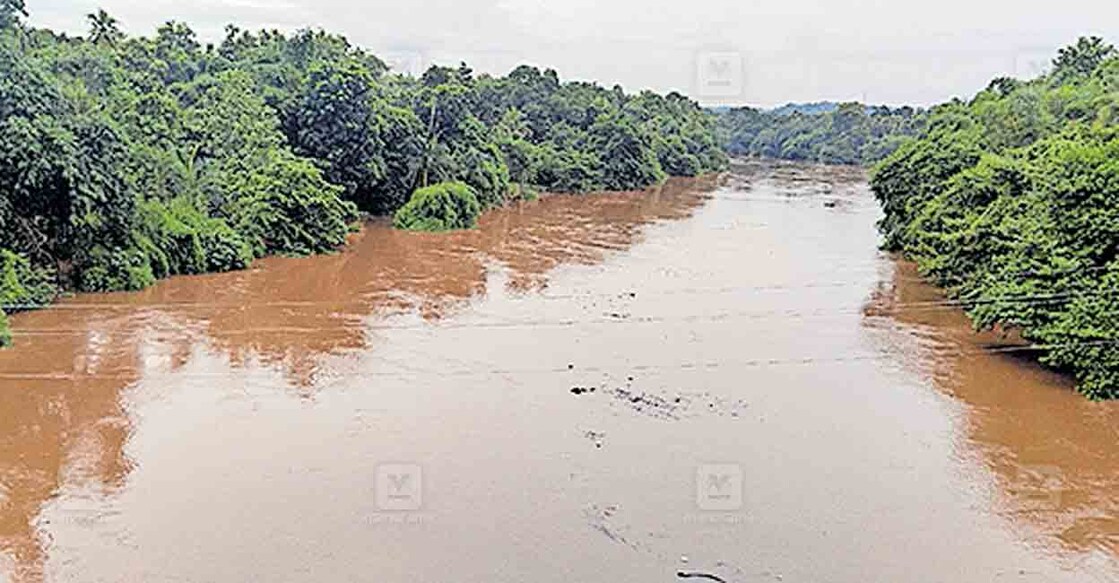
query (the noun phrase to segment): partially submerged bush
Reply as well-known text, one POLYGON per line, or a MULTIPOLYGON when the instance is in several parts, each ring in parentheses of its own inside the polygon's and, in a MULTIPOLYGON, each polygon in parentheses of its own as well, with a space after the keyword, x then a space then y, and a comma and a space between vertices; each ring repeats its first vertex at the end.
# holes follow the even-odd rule
POLYGON ((193 274, 202 272, 206 263, 204 254, 197 235, 196 225, 199 221, 193 220, 195 214, 201 215, 185 200, 173 200, 168 203, 153 200, 143 202, 140 207, 143 229, 147 238, 140 243, 140 247, 149 256, 154 276, 165 277, 176 274, 193 274))
POLYGON ((146 201, 141 206, 144 228, 147 239, 141 242, 139 246, 149 257, 154 275, 158 278, 176 274, 194 274, 208 272, 222 272, 246 268, 253 258, 252 251, 247 242, 222 219, 207 216, 189 201, 182 197, 165 204, 159 201, 146 201))
POLYGON ((231 201, 224 211, 231 217, 232 227, 248 241, 255 256, 269 254, 304 255, 334 250, 343 244, 350 231, 350 226, 358 217, 357 206, 341 198, 343 189, 326 181, 320 170, 307 160, 285 155, 273 158, 263 169, 250 175, 233 178, 231 201))
POLYGON ((147 256, 142 250, 134 248, 124 249, 110 249, 97 245, 90 254, 88 263, 81 271, 78 280, 78 290, 85 292, 133 291, 144 289, 154 284, 156 280, 147 256))
POLYGON ((34 308, 45 305, 54 299, 57 294, 53 273, 46 269, 33 267, 25 257, 6 249, 0 249, 0 347, 11 345, 11 336, 6 313, 34 308))
POLYGON ((50 303, 57 294, 53 273, 46 269, 33 267, 25 257, 6 249, 0 249, 0 309, 10 313, 16 311, 35 308, 50 303))
POLYGON ((3 310, 0 310, 0 347, 5 347, 10 345, 12 340, 7 318, 3 310))
POLYGON ((199 242, 206 258, 206 272, 222 272, 243 269, 247 267, 253 259, 251 247, 238 233, 223 220, 215 218, 207 218, 200 226, 198 233, 199 242))
POLYGON ((394 218, 394 227, 401 229, 419 231, 443 231, 474 228, 481 211, 481 206, 473 190, 463 182, 443 182, 419 189, 413 195, 410 201, 397 211, 394 218))

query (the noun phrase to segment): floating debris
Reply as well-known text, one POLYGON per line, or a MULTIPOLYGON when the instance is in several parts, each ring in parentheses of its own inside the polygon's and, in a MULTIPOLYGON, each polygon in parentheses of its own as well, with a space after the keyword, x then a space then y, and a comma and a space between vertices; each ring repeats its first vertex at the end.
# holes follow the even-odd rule
POLYGON ((610 523, 619 509, 616 505, 601 507, 597 505, 593 505, 584 510, 584 514, 592 528, 604 535, 612 541, 626 546, 635 550, 643 550, 643 545, 626 536, 624 527, 620 527, 610 523))
POLYGON ((713 574, 701 572, 695 572, 677 571, 677 578, 699 578, 711 580, 723 583, 727 583, 725 579, 713 574))
POLYGON ((584 433, 585 437, 591 440, 594 444, 596 448, 601 449, 603 446, 606 435, 604 432, 600 432, 591 430, 589 430, 584 433))

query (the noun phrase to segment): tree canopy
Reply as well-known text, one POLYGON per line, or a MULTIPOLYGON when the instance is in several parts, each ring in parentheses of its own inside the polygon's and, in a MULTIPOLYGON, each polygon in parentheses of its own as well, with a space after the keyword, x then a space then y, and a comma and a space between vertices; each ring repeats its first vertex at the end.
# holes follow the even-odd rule
POLYGON ((1051 73, 1034 80, 998 79, 969 102, 956 101, 933 108, 920 135, 897 150, 873 170, 872 187, 886 214, 880 225, 889 249, 902 251, 965 305, 978 328, 1015 329, 1041 353, 1043 362, 1074 374, 1083 393, 1094 398, 1119 398, 1119 216, 1119 56, 1112 47, 1093 37, 1060 51, 1051 73))

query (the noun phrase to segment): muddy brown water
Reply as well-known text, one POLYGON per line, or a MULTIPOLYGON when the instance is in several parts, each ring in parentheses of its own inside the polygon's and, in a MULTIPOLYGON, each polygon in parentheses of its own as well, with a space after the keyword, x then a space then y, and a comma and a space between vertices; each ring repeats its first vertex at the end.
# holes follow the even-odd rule
POLYGON ((726 178, 674 181, 646 193, 551 197, 490 213, 475 232, 440 235, 407 234, 371 223, 345 251, 329 257, 263 260, 247 272, 172 279, 142 293, 78 296, 48 310, 13 317, 17 346, 0 355, 0 581, 673 581, 680 570, 714 574, 728 581, 868 582, 1119 581, 1119 408, 1078 398, 1067 380, 1038 368, 1008 339, 972 333, 965 319, 906 264, 876 251, 875 206, 859 169, 740 162, 726 178))

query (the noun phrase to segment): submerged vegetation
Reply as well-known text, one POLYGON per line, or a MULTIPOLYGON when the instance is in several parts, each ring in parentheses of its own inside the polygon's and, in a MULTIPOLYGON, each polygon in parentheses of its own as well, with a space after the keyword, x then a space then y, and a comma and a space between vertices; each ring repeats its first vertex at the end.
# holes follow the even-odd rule
POLYGON ((394 218, 394 226, 399 229, 423 231, 443 231, 474 228, 481 213, 481 206, 472 188, 461 182, 445 182, 422 188, 416 191, 410 201, 396 212, 394 218))
POLYGON ((920 137, 904 145, 873 171, 872 187, 886 214, 880 225, 889 249, 902 251, 965 306, 978 328, 1014 329, 1041 351, 1043 363, 1074 374, 1081 392, 1093 398, 1119 398, 1119 70, 1119 53, 1100 38, 1087 38, 1061 51, 1050 73, 1034 80, 997 79, 969 102, 955 101, 934 108, 920 137))
MULTIPOLYGON (((692 175, 724 169, 727 160, 715 140, 713 118, 683 95, 636 94, 579 82, 562 83, 554 71, 521 66, 505 77, 477 76, 469 67, 433 67, 418 79, 393 74, 377 57, 350 44, 345 38, 319 31, 249 33, 231 25, 222 43, 204 46, 184 23, 168 22, 151 37, 127 37, 104 10, 89 16, 89 33, 82 39, 26 26, 23 0, 0 1, 0 307, 9 312, 43 305, 65 290, 102 291, 141 289, 166 276, 238 269, 266 254, 307 254, 328 251, 341 245, 361 212, 395 216, 404 228, 458 228, 472 225, 479 211, 538 190, 573 192, 640 189, 671 175, 692 175)), ((5 318, 0 315, 0 343, 7 343, 5 318)))
POLYGON ((857 103, 815 104, 803 106, 790 106, 768 111, 747 107, 719 111, 717 131, 721 143, 729 154, 837 164, 871 164, 883 159, 920 131, 925 122, 925 112, 911 108, 870 107, 857 103))

